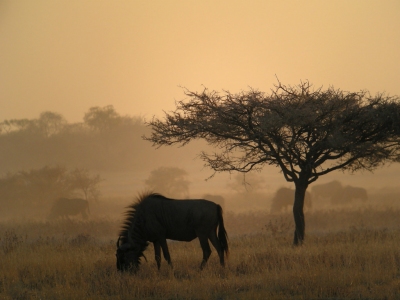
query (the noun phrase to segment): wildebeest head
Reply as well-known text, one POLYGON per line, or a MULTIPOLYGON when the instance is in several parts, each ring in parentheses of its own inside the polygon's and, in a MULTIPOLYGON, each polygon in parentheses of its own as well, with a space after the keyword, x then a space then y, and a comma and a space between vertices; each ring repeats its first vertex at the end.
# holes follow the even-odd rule
POLYGON ((116 265, 117 263, 117 269, 120 271, 125 271, 130 270, 134 271, 138 269, 140 262, 140 258, 131 240, 120 245, 120 237, 117 242, 117 247, 116 256, 117 260, 116 265))
POLYGON ((141 257, 144 257, 147 262, 146 258, 143 253, 143 252, 149 244, 146 242, 142 245, 133 242, 133 241, 128 234, 128 241, 120 245, 120 236, 117 242, 117 250, 116 254, 117 262, 116 264, 119 271, 131 271, 135 272, 139 269, 140 261, 141 257))

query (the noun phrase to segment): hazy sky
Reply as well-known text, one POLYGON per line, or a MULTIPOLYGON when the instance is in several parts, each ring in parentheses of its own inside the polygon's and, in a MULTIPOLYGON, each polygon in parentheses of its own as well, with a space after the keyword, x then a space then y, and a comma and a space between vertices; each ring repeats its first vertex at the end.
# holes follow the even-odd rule
POLYGON ((76 0, 0 0, 0 120, 15 118, 37 118, 41 112, 48 110, 61 113, 71 122, 82 121, 83 115, 92 106, 113 105, 120 114, 142 115, 148 118, 175 107, 175 101, 185 98, 180 86, 199 91, 205 86, 212 89, 236 92, 250 87, 268 92, 276 82, 275 73, 283 84, 296 84, 308 78, 315 86, 332 86, 349 91, 367 89, 374 93, 384 91, 392 95, 400 95, 400 1, 347 1, 298 1, 238 0, 189 1, 167 0, 152 1, 76 0))

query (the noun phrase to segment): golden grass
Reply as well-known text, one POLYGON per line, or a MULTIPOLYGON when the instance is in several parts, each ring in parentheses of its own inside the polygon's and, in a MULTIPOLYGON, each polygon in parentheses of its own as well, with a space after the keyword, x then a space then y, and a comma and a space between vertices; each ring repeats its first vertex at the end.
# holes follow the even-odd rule
POLYGON ((199 270, 202 254, 197 240, 189 243, 174 242, 169 244, 174 268, 170 268, 163 259, 161 270, 157 270, 151 245, 145 252, 148 262, 144 261, 138 274, 120 274, 115 269, 115 250, 119 221, 102 219, 86 222, 72 221, 61 221, 52 223, 28 221, 24 223, 0 222, 0 299, 400 299, 400 211, 392 210, 375 211, 368 210, 355 212, 315 212, 308 215, 306 243, 301 247, 292 247, 292 222, 290 214, 272 216, 266 213, 226 214, 226 227, 230 236, 230 256, 224 269, 220 267, 215 250, 203 272, 199 270))

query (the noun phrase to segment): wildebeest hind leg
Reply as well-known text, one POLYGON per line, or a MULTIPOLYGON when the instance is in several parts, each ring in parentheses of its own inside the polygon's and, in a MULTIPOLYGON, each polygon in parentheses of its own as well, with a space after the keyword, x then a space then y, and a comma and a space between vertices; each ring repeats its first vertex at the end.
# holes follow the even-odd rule
POLYGON ((208 241, 208 237, 204 235, 200 235, 198 236, 199 238, 200 244, 203 251, 203 259, 200 268, 203 269, 207 262, 211 254, 211 249, 208 241))
POLYGON ((160 243, 163 253, 163 255, 165 259, 172 268, 172 264, 170 255, 166 240, 167 239, 164 239, 160 241, 160 243))
POLYGON ((214 246, 218 253, 220 259, 220 263, 223 267, 224 265, 224 253, 222 249, 221 244, 219 240, 215 231, 213 230, 210 234, 209 238, 213 246, 214 246))
POLYGON ((157 265, 158 269, 160 269, 161 261, 161 247, 159 242, 154 242, 153 245, 154 246, 155 258, 157 265))

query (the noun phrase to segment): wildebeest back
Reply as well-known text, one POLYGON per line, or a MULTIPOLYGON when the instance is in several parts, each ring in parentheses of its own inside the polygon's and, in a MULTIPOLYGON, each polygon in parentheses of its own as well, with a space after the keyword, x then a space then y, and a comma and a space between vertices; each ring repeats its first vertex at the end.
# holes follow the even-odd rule
POLYGON ((197 237, 196 231, 209 231, 216 226, 215 220, 218 220, 217 215, 218 212, 216 203, 206 200, 171 200, 155 196, 144 200, 141 204, 140 208, 146 217, 146 222, 145 226, 149 241, 152 241, 162 233, 168 239, 183 241, 191 241, 197 237), (204 224, 209 224, 205 229, 204 224))

